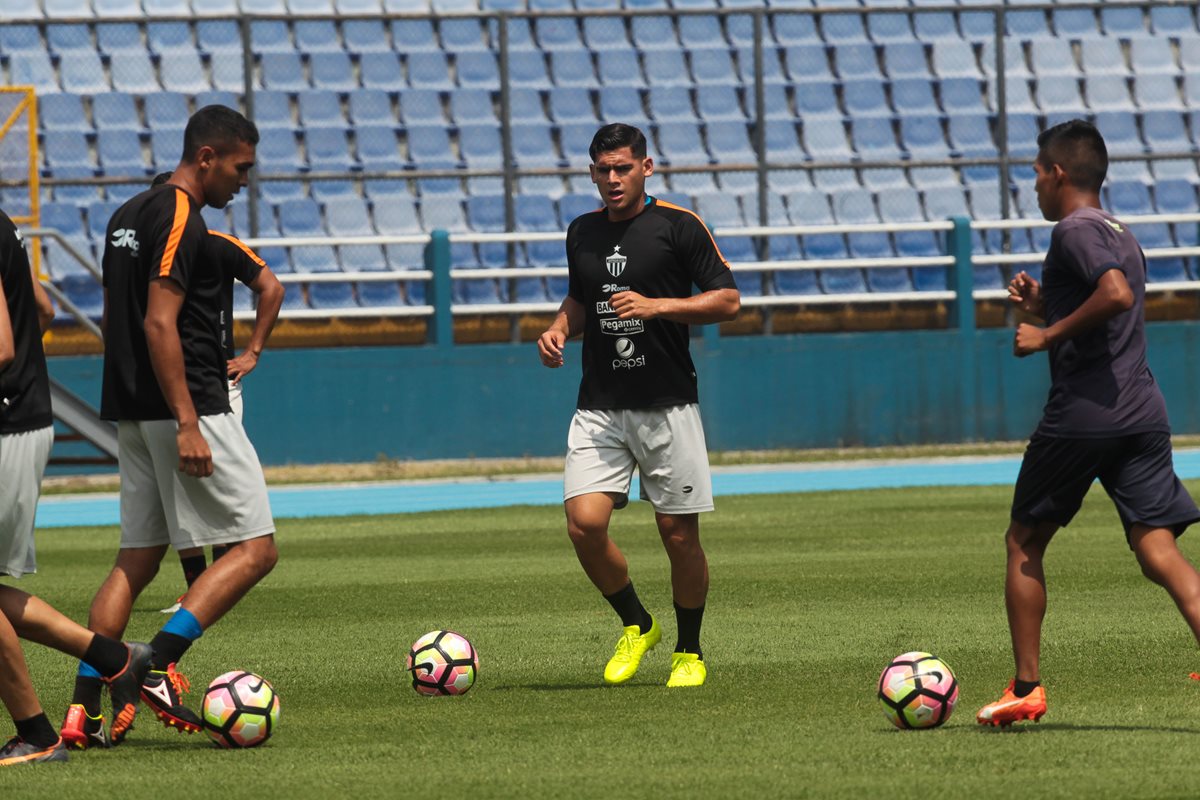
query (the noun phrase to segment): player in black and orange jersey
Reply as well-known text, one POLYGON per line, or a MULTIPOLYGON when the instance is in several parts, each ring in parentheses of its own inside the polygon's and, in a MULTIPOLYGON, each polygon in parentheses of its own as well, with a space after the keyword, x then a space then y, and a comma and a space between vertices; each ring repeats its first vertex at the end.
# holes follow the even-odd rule
MULTIPOLYGON (((242 380, 255 369, 275 324, 284 298, 285 289, 264 260, 241 240, 229 234, 210 229, 205 252, 205 262, 217 265, 223 277, 221 319, 222 340, 227 361, 228 390, 231 410, 238 419, 242 420, 242 380), (241 354, 237 354, 233 336, 234 281, 247 286, 256 296, 256 317, 251 336, 241 354)), ((200 548, 188 548, 178 552, 186 584, 189 588, 207 567, 204 551, 200 548)), ((228 545, 214 545, 211 552, 214 561, 228 550, 228 545)), ((155 177, 152 187, 168 182, 172 173, 168 172, 155 177)), ((182 594, 172 606, 162 609, 162 613, 174 613, 180 609, 182 594)))
POLYGON ((678 633, 668 687, 703 685, 707 674, 699 639, 708 586, 707 561, 699 540, 699 513, 713 510, 711 479, 699 410, 696 373, 689 351, 688 325, 716 323, 736 317, 741 300, 730 270, 704 223, 693 212, 646 195, 645 182, 655 168, 641 130, 617 123, 599 129, 590 145, 591 173, 605 207, 573 220, 566 235, 570 287, 553 324, 537 341, 544 366, 562 367, 565 341, 583 335, 582 374, 577 407, 568 436, 564 500, 569 535, 586 574, 619 614, 625 629, 603 674, 607 684, 621 684, 634 677, 643 655, 661 639, 661 628, 637 598, 623 554, 607 535, 612 512, 627 502, 633 470, 639 468, 642 495, 654 505, 658 529, 670 561, 678 633))
MULTIPOLYGON (((0 575, 18 577, 36 571, 34 523, 41 482, 54 439, 49 380, 41 337, 54 315, 53 306, 33 274, 18 230, 4 213, 0 211, 0 575)), ((14 720, 16 735, 0 748, 0 766, 66 760, 66 746, 45 715, 30 680, 19 639, 35 641, 90 662, 109 685, 115 708, 137 707, 141 684, 150 665, 151 647, 136 643, 127 646, 115 639, 97 634, 70 620, 38 598, 10 586, 0 584, 0 700, 14 720)))
MULTIPOLYGON (((105 351, 101 415, 118 422, 122 541, 114 568, 93 600, 88 626, 98 632, 120 634, 127 624, 133 601, 155 575, 168 545, 179 549, 231 543, 228 554, 198 578, 181 607, 151 641, 154 652, 151 672, 142 686, 141 697, 168 726, 192 732, 200 728, 199 717, 179 700, 188 683, 175 667, 183 652, 274 567, 277 555, 264 477, 254 449, 229 406, 220 319, 223 275, 203 257, 209 234, 200 212, 202 204, 222 209, 246 183, 255 159, 258 130, 240 113, 222 106, 206 106, 192 115, 185 130, 182 158, 169 182, 139 194, 121 206, 109 222, 103 259, 105 351)), ((100 687, 84 662, 62 734, 86 747, 88 730, 100 721, 100 687)), ((112 743, 119 743, 125 732, 113 728, 112 743)))

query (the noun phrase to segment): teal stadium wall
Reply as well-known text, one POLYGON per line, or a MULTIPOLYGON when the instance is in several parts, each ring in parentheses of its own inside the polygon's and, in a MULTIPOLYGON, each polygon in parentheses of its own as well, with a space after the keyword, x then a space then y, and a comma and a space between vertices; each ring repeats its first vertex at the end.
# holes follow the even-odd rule
MULTIPOLYGON (((900 445, 1025 439, 1037 422, 1049 384, 1045 354, 1021 360, 1011 356, 1012 331, 987 329, 693 339, 693 355, 700 375, 701 401, 710 450, 900 445)), ((392 459, 546 456, 562 455, 579 378, 579 345, 570 344, 565 368, 553 371, 540 366, 533 344, 289 350, 269 350, 246 383, 246 426, 264 464, 352 462, 392 459)), ((1174 431, 1200 434, 1200 322, 1149 324, 1151 365, 1166 394, 1174 431)), ((51 373, 90 402, 98 402, 101 360, 97 357, 52 358, 51 373)))

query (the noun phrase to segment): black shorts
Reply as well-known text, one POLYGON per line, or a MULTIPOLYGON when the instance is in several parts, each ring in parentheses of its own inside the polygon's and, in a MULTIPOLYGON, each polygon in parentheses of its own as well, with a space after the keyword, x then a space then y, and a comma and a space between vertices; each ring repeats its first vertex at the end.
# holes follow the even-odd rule
POLYGON ((1152 432, 1109 438, 1086 439, 1053 437, 1035 433, 1027 447, 1015 487, 1011 515, 1013 520, 1031 526, 1046 522, 1066 527, 1078 511, 1093 482, 1098 478, 1116 507, 1128 538, 1134 523, 1172 530, 1177 537, 1191 524, 1200 520, 1200 511, 1174 472, 1170 438, 1168 433, 1152 432))

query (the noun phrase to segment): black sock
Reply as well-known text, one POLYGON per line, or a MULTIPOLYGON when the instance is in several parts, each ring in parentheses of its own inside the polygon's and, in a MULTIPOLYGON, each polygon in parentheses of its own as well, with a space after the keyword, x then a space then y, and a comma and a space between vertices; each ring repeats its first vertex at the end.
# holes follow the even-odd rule
POLYGON ((100 693, 104 683, 98 678, 91 678, 80 675, 75 675, 75 694, 71 698, 71 704, 77 703, 83 706, 89 717, 100 717, 100 693))
POLYGON ((214 562, 220 558, 228 552, 230 548, 230 545, 212 545, 212 559, 214 562))
POLYGON ((1040 681, 1023 681, 1018 679, 1014 681, 1013 693, 1017 698, 1022 698, 1030 694, 1040 685, 1040 681))
POLYGON ((207 565, 205 557, 202 553, 196 556, 181 558, 181 564, 185 579, 189 589, 195 581, 205 570, 207 565))
POLYGON ((641 603, 631 582, 614 594, 604 596, 620 617, 624 627, 638 625, 640 634, 645 634, 652 626, 652 618, 641 603))
POLYGON ((124 669, 129 659, 129 650, 122 642, 100 634, 95 634, 82 660, 91 666, 103 676, 109 678, 113 677, 124 669))
POLYGON ((41 713, 33 717, 23 720, 14 720, 18 736, 26 742, 39 747, 51 747, 58 741, 59 736, 49 721, 45 713, 41 713))
POLYGON ((187 638, 163 631, 159 631, 150 643, 153 650, 153 655, 150 668, 157 671, 165 671, 169 665, 177 662, 192 644, 187 638))
POLYGON ((678 638, 674 652, 681 653, 693 653, 703 659, 699 641, 701 624, 705 608, 703 604, 697 608, 691 609, 682 607, 677 603, 673 603, 677 620, 678 638))

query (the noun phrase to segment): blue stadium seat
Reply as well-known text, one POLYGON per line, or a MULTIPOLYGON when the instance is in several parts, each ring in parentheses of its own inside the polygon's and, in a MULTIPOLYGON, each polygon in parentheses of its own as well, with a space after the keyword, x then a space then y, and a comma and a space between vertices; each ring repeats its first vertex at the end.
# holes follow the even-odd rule
POLYGON ((983 91, 983 84, 976 78, 959 77, 961 78, 948 78, 941 81, 939 87, 939 92, 942 108, 949 116, 958 113, 985 113, 990 110, 986 96, 983 91))
POLYGON ((706 137, 709 151, 714 154, 719 154, 722 161, 736 163, 757 163, 757 156, 750 139, 750 132, 746 122, 738 120, 709 121, 705 126, 706 137))
POLYGON ((347 121, 343 115, 340 98, 337 93, 329 90, 318 89, 298 93, 297 97, 300 123, 303 127, 348 128, 347 121))
POLYGON ((362 87, 394 92, 404 88, 406 84, 398 55, 391 51, 371 53, 370 57, 362 59, 360 65, 360 80, 362 87))
POLYGON ((1145 184, 1125 181, 1114 181, 1107 184, 1108 206, 1113 213, 1119 216, 1147 215, 1155 212, 1148 188, 1145 184))
POLYGON ((90 148, 83 132, 78 130, 47 130, 42 134, 43 140, 42 149, 47 168, 57 177, 61 177, 58 172, 64 168, 86 168, 93 176, 95 173, 90 148))
POLYGON ((851 136, 857 155, 865 160, 875 161, 900 159, 901 154, 892 127, 891 119, 882 117, 855 117, 850 120, 851 136))
POLYGON ((456 232, 465 232, 467 227, 461 199, 447 196, 434 198, 424 197, 421 202, 421 217, 424 230, 429 231, 440 229, 456 232))
POLYGON ((472 123, 486 123, 494 125, 499 124, 493 102, 491 92, 481 89, 468 88, 456 90, 450 94, 450 117, 457 124, 472 123))
POLYGON ((915 41, 915 37, 908 14, 898 13, 871 13, 866 16, 867 32, 870 39, 877 43, 895 43, 915 41))
POLYGON ((388 49, 399 53, 410 54, 421 52, 438 52, 440 48, 432 20, 428 19, 396 19, 391 21, 392 46, 388 49))
POLYGON ((744 227, 746 223, 738 197, 725 193, 700 193, 695 196, 696 212, 710 228, 717 227, 744 227))
POLYGON ((630 21, 631 39, 637 50, 646 51, 657 49, 678 49, 680 44, 675 31, 675 27, 670 17, 662 16, 633 16, 630 21))
POLYGON ((628 37, 624 20, 618 17, 607 16, 603 17, 584 17, 581 22, 584 45, 594 53, 598 54, 608 49, 631 49, 631 43, 628 37))
POLYGON ((449 134, 444 124, 430 123, 415 124, 409 123, 407 127, 407 141, 410 159, 420 168, 439 168, 432 165, 444 163, 452 151, 449 134))
POLYGON ((697 121, 697 116, 693 107, 690 91, 686 88, 678 86, 652 86, 647 93, 647 105, 654 120, 659 121, 697 121))
POLYGON ((646 124, 647 116, 639 90, 631 86, 621 86, 605 85, 598 90, 598 103, 600 111, 600 118, 609 120, 620 119, 626 120, 633 125, 646 124))
POLYGON ((1088 106, 1093 111, 1114 111, 1131 110, 1133 106, 1126 79, 1120 75, 1109 74, 1099 75, 1087 74, 1084 79, 1084 90, 1088 106))
POLYGON ((346 128, 342 127, 329 128, 319 127, 310 127, 305 130, 305 139, 308 162, 311 168, 318 171, 352 171, 361 169, 361 164, 353 157, 349 145, 346 128))
POLYGON ((564 229, 578 217, 595 211, 601 207, 601 202, 595 194, 567 194, 558 199, 558 218, 560 228, 564 229))
MULTIPOLYGON (((377 196, 373 205, 373 217, 376 230, 382 235, 401 235, 419 233, 422 229, 418 215, 415 200, 408 193, 406 187, 401 187, 403 193, 393 193, 377 196)), ((368 192, 373 184, 368 181, 368 192)), ((377 189, 379 182, 375 182, 377 189)))
POLYGON ((106 77, 98 55, 95 51, 74 51, 59 55, 59 71, 63 91, 85 95, 102 93, 110 91, 111 87, 106 77))
POLYGON ((1044 78, 1037 81, 1035 91, 1037 99, 1037 104, 1043 112, 1052 112, 1078 116, 1085 114, 1085 105, 1082 98, 1078 81, 1072 77, 1060 76, 1062 77, 1044 78))
POLYGON ((326 232, 322 219, 321 209, 315 201, 309 198, 301 198, 284 201, 278 204, 279 224, 281 233, 286 237, 324 236, 326 232))
POLYGON ((840 122, 818 121, 803 126, 803 139, 806 151, 815 159, 823 161, 840 160, 850 161, 854 156, 847 140, 846 134, 840 122))
POLYGON ((538 46, 545 52, 553 53, 559 51, 584 49, 577 20, 570 17, 548 17, 534 18, 534 26, 533 33, 538 46))
MULTIPOLYGON (((1191 281, 1184 258, 1179 256, 1146 258, 1147 282, 1152 283, 1161 283, 1191 281)), ((1168 225, 1161 223, 1142 223, 1130 227, 1144 250, 1175 247, 1176 243, 1168 225)))
POLYGON ((995 157, 998 151, 992 136, 989 118, 986 114, 959 114, 948 117, 948 137, 950 146, 953 151, 969 157, 995 157))
MULTIPOLYGON (((1175 63, 1174 48, 1165 45, 1161 39, 1142 35, 1129 41, 1131 66, 1134 73, 1139 76, 1158 74, 1178 75, 1180 67, 1175 63)), ((1127 9, 1132 11, 1136 11, 1140 13, 1140 9, 1127 9)))
POLYGON ((691 86, 691 75, 688 71, 688 66, 684 60, 682 50, 648 50, 642 56, 642 69, 646 74, 649 84, 653 86, 691 86))
POLYGON ((557 87, 550 90, 548 98, 551 118, 556 122, 598 122, 592 103, 591 97, 587 90, 576 87, 557 87))
POLYGON ((835 74, 844 81, 855 79, 869 79, 880 80, 882 76, 875 47, 868 42, 856 42, 837 45, 831 48, 835 74))
POLYGON ((496 124, 482 123, 459 125, 459 149, 469 168, 500 168, 503 164, 503 153, 499 128, 496 124))
MULTIPOLYGON (((59 287, 79 310, 93 320, 99 320, 103 312, 103 299, 102 286, 89 274, 65 275, 59 283, 59 287)), ((49 256, 52 245, 48 245, 47 250, 49 256)), ((64 263, 69 257, 65 257, 61 258, 64 263)))
POLYGON ((286 92, 275 90, 263 90, 255 93, 253 119, 258 127, 265 130, 283 130, 294 131, 297 127, 293 115, 290 95, 286 92))
POLYGON ((590 88, 595 88, 599 84, 591 58, 590 52, 584 49, 553 51, 549 55, 551 80, 557 86, 566 86, 590 88))
POLYGON ((515 88, 510 91, 509 99, 512 119, 527 122, 550 122, 544 107, 541 92, 531 88, 515 88))
POLYGON ((1142 127, 1145 143, 1152 152, 1185 152, 1194 148, 1187 134, 1185 115, 1178 111, 1166 110, 1155 110, 1142 113, 1142 127))
MULTIPOLYGON (((233 20, 219 20, 207 19, 196 21, 195 27, 196 44, 201 52, 210 55, 220 54, 230 56, 236 54, 239 58, 242 54, 242 43, 240 30, 237 22, 233 20)), ((181 46, 185 43, 177 32, 173 38, 181 46)))
POLYGON ((301 60, 300 53, 293 52, 272 52, 264 53, 261 58, 261 75, 262 85, 265 89, 292 92, 302 91, 310 88, 301 60))
POLYGON ((271 52, 280 53, 289 53, 296 52, 292 40, 290 30, 287 23, 281 20, 257 20, 251 22, 251 34, 252 50, 256 53, 262 54, 271 52))
POLYGON ((0 29, 0 52, 10 56, 17 53, 45 53, 47 46, 44 42, 37 26, 32 24, 7 22, 0 29))
POLYGON ((212 88, 206 77, 198 55, 194 50, 185 50, 179 49, 163 55, 159 64, 161 81, 164 89, 185 94, 198 94, 212 88))
POLYGON ((400 118, 405 125, 444 124, 446 120, 442 110, 442 104, 439 92, 431 89, 414 88, 402 92, 398 94, 400 118))
MULTIPOLYGON (((748 15, 732 15, 724 17, 725 35, 730 44, 737 48, 753 48, 755 44, 753 18, 748 15)), ((770 25, 770 18, 766 17, 764 21, 763 32, 763 46, 773 45, 775 41, 770 25)), ((751 2, 750 7, 758 7, 757 2, 751 2)))
POLYGON ((162 90, 155 69, 146 51, 142 49, 137 51, 120 52, 114 57, 111 73, 113 86, 116 91, 138 94, 151 95, 162 90))
POLYGON ((898 42, 886 44, 883 50, 885 68, 887 76, 894 80, 900 78, 929 78, 931 74, 927 63, 925 48, 921 43, 913 42, 898 42))
POLYGON ((778 162, 796 162, 804 160, 805 154, 800 145, 796 122, 789 119, 773 119, 766 121, 765 130, 765 143, 768 160, 778 162))
POLYGON ((1196 186, 1186 180, 1178 179, 1166 179, 1155 183, 1154 192, 1156 211, 1162 214, 1195 213, 1198 209, 1196 186))
MULTIPOLYGON (((789 83, 783 67, 783 51, 776 47, 764 47, 762 68, 764 84, 768 85, 789 83)), ((753 48, 742 47, 737 50, 739 76, 743 84, 750 87, 755 81, 755 66, 753 48)))
POLYGON ((136 176, 149 174, 142 155, 141 144, 137 133, 130 130, 100 128, 97 133, 97 150, 100 166, 106 176, 136 176))
POLYGON ((970 44, 963 41, 953 40, 939 41, 931 50, 933 71, 938 77, 945 78, 963 77, 968 78, 977 78, 981 77, 975 54, 970 44))
POLYGON ((884 84, 880 81, 868 79, 860 79, 843 82, 842 89, 843 93, 842 97, 847 115, 852 118, 883 116, 891 116, 891 110, 887 102, 884 92, 884 84))
POLYGON ((1143 8, 1102 8, 1100 10, 1101 28, 1107 36, 1126 38, 1137 36, 1144 36, 1148 33, 1143 8))
POLYGON ((347 198, 360 199, 353 180, 315 180, 308 183, 309 195, 319 204, 323 205, 331 201, 338 202, 347 198))
POLYGON ((342 32, 344 48, 352 54, 359 55, 392 52, 392 46, 387 34, 387 28, 381 25, 376 20, 346 19, 342 23, 342 32))
POLYGON ((531 51, 517 50, 509 53, 509 77, 511 86, 538 89, 545 88, 549 80, 544 55, 539 51, 531 51))
POLYGON ((459 54, 470 51, 483 51, 488 49, 489 45, 486 36, 486 27, 482 26, 478 19, 454 18, 446 18, 439 21, 438 29, 442 47, 446 51, 459 54))
POLYGON ((1051 10, 1051 19, 1056 35, 1066 38, 1082 38, 1096 35, 1098 31, 1095 9, 1089 8, 1068 8, 1058 7, 1051 10))
POLYGON ((814 82, 832 82, 834 77, 830 69, 828 58, 824 47, 810 42, 788 46, 784 52, 784 62, 786 70, 792 81, 797 83, 814 82))
POLYGON ((596 53, 597 71, 600 82, 603 86, 642 87, 645 83, 636 51, 631 48, 620 47, 607 50, 602 50, 596 53))
POLYGON ((512 124, 512 137, 513 159, 518 167, 553 167, 563 165, 553 141, 552 129, 549 125, 533 122, 521 122, 512 124))
POLYGON ((134 53, 146 54, 146 47, 142 40, 141 32, 135 23, 103 23, 95 26, 98 50, 102 53, 108 55, 134 53))
MULTIPOLYGON (((348 54, 342 51, 336 52, 318 52, 310 55, 310 64, 312 76, 312 84, 317 88, 327 89, 344 93, 359 88, 359 82, 355 75, 353 66, 348 54)), ((297 90, 305 88, 301 85, 297 90)))
MULTIPOLYGON (((914 13, 912 19, 915 37, 924 42, 937 45, 941 43, 961 39, 957 23, 953 14, 945 11, 938 12, 914 13)), ((920 5, 919 0, 915 4, 920 5)))
POLYGON ((307 164, 302 160, 298 146, 294 136, 283 130, 280 130, 272 135, 261 138, 256 150, 257 166, 263 173, 284 172, 295 172, 307 170, 307 164))
POLYGON ((809 44, 820 41, 820 36, 816 28, 815 17, 810 14, 784 14, 772 14, 769 19, 771 28, 775 41, 784 46, 809 44))
POLYGON ((334 236, 370 236, 375 234, 365 202, 355 195, 348 195, 327 200, 324 207, 325 223, 330 234, 334 236))
POLYGON ((149 22, 146 26, 146 36, 148 48, 152 53, 161 54, 172 53, 178 51, 196 52, 196 47, 190 26, 186 22, 166 21, 164 22, 149 22))
POLYGON ((721 21, 716 15, 689 15, 678 18, 678 31, 680 43, 687 49, 707 48, 725 48, 729 46, 722 28, 721 21))
POLYGON ((912 157, 918 159, 932 159, 945 158, 950 152, 942 128, 940 119, 935 116, 923 115, 921 116, 903 116, 900 120, 900 137, 904 150, 912 157))
POLYGON ((1182 32, 1188 32, 1196 28, 1196 24, 1193 14, 1193 10, 1187 6, 1169 6, 1157 4, 1149 8, 1151 29, 1154 34, 1170 36, 1178 35, 1182 32))
POLYGON ((1064 76, 1070 78, 1077 78, 1081 75, 1076 62, 1071 42, 1063 39, 1047 38, 1030 41, 1030 58, 1032 65, 1032 72, 1040 78, 1064 76))
MULTIPOLYGON (((731 120, 744 121, 748 118, 743 108, 738 91, 733 85, 712 85, 696 91, 696 103, 700 118, 706 121, 727 121, 731 120)), ((776 104, 777 110, 787 113, 787 105, 785 101, 781 108, 776 104)), ((770 109, 773 105, 768 101, 765 106, 770 109)), ((777 87, 782 95, 782 87, 777 87)))
POLYGON ((691 49, 690 54, 691 75, 694 82, 703 86, 724 85, 732 86, 739 82, 739 78, 730 51, 725 48, 691 49))
POLYGON ((490 51, 479 50, 460 53, 456 59, 458 85, 467 88, 475 88, 491 90, 500 90, 500 77, 496 56, 490 51))
POLYGON ((358 89, 348 94, 348 110, 350 123, 355 126, 377 126, 384 125, 397 126, 398 120, 392 106, 392 101, 387 92, 377 89, 358 89))
POLYGON ((334 20, 297 20, 293 22, 293 27, 296 49, 302 53, 311 54, 322 52, 343 53, 343 48, 334 20))
POLYGON ((1185 110, 1180 94, 1176 77, 1172 74, 1150 74, 1146 75, 1138 74, 1133 79, 1134 99, 1140 109, 1176 110, 1181 112, 1185 110))
POLYGON ((183 126, 172 127, 156 126, 150 132, 151 155, 154 171, 159 172, 173 169, 179 162, 182 154, 183 126))
POLYGON ((658 144, 658 151, 668 165, 696 165, 712 163, 709 155, 703 144, 698 123, 678 121, 658 123, 655 131, 658 144))
POLYGON ((818 22, 822 38, 827 42, 835 44, 839 43, 863 41, 867 38, 864 20, 862 14, 838 14, 822 16, 818 22))
POLYGON ((71 23, 51 23, 46 26, 45 31, 46 41, 51 52, 60 55, 82 52, 94 52, 89 26, 71 23))
POLYGON ((140 122, 138 112, 133 97, 129 94, 121 92, 113 92, 93 96, 92 100, 93 122, 99 130, 116 129, 138 132, 144 132, 145 128, 140 122))
POLYGON ((57 93, 44 95, 38 98, 40 127, 44 130, 72 130, 86 132, 90 132, 94 129, 84 112, 81 97, 76 94, 57 93))
POLYGON ((794 86, 796 110, 801 119, 806 119, 814 117, 841 117, 841 110, 838 105, 833 82, 819 81, 811 83, 799 83, 794 86))
POLYGON ((940 116, 941 112, 934 97, 934 82, 927 78, 914 77, 893 80, 891 85, 892 103, 897 115, 903 118, 910 115, 933 115, 940 116))
POLYGON ((496 194, 486 195, 469 195, 466 201, 466 211, 468 223, 473 230, 480 232, 502 232, 507 230, 505 214, 505 196, 496 194))
POLYGON ((1102 75, 1128 75, 1129 71, 1119 41, 1106 38, 1087 38, 1080 43, 1082 70, 1085 76, 1092 77, 1102 75))

